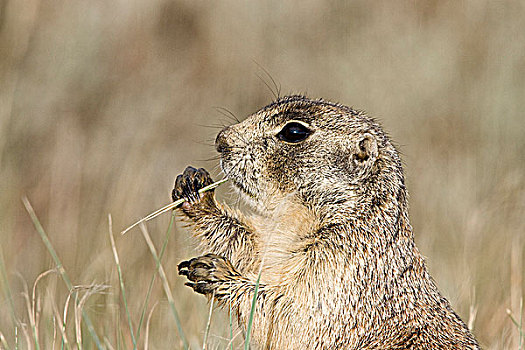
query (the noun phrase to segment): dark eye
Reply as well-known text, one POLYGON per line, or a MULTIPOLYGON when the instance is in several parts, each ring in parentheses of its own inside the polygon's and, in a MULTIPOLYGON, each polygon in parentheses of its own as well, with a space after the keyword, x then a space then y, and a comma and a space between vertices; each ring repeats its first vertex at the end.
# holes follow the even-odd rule
POLYGON ((281 140, 286 142, 295 143, 305 140, 311 133, 311 132, 307 127, 300 123, 294 122, 290 122, 284 126, 282 130, 276 136, 281 140))

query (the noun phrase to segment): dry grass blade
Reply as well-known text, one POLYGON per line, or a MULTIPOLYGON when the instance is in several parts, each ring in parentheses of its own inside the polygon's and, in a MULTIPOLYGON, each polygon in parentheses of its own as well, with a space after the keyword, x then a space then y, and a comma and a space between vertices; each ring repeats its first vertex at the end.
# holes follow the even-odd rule
MULTIPOLYGON (((145 217, 136 222, 121 232, 122 235, 140 224, 148 221, 153 219, 158 216, 175 208, 184 203, 185 199, 182 198, 161 208, 151 213, 145 217)), ((226 182, 229 179, 225 178, 216 182, 204 187, 197 192, 202 193, 210 190, 215 188, 226 182)))
POLYGON ((78 296, 78 292, 75 292, 75 300, 74 315, 75 331, 76 343, 79 350, 82 350, 82 342, 81 321, 80 311, 83 309, 78 307, 78 301, 77 303, 78 296))
MULTIPOLYGON (((28 287, 26 282, 20 274, 20 280, 22 281, 23 289, 22 295, 26 304, 27 313, 28 313, 29 322, 33 335, 33 340, 36 350, 40 349, 36 322, 35 319, 35 313, 32 308, 30 299, 28 291, 28 287)), ((30 338, 28 334, 27 335, 26 325, 22 324, 25 335, 29 345, 30 338)))
POLYGON ((2 285, 6 299, 7 299, 10 313, 10 315, 13 325, 16 327, 17 322, 14 309, 14 305, 10 287, 9 282, 7 276, 5 265, 3 253, 3 251, 0 246, 0 275, 1 279, 0 281, 2 285))
POLYGON ((237 333, 235 335, 231 336, 231 338, 228 343, 226 347, 226 348, 231 347, 229 348, 233 349, 233 343, 236 338, 242 334, 242 331, 237 331, 237 333))
POLYGON ((32 293, 31 308, 33 316, 35 337, 37 341, 39 338, 39 328, 38 328, 40 316, 40 310, 39 303, 37 297, 37 286, 41 279, 52 273, 56 272, 55 268, 44 272, 39 275, 36 279, 33 286, 32 293))
POLYGON ((102 285, 92 284, 88 286, 76 286, 75 289, 77 290, 75 294, 75 321, 77 344, 79 349, 82 349, 82 334, 81 321, 84 314, 84 307, 89 297, 95 294, 100 293, 108 289, 110 286, 102 285), (78 298, 78 291, 85 290, 84 294, 80 300, 78 298))
POLYGON ((205 332, 203 343, 203 350, 205 350, 207 347, 207 342, 210 328, 211 324, 211 320, 213 312, 213 308, 215 295, 215 291, 214 290, 212 297, 211 297, 209 313, 206 327, 205 332))
POLYGON ((148 315, 146 323, 145 335, 144 342, 144 350, 148 350, 149 344, 149 330, 151 318, 153 313, 155 309, 158 304, 158 302, 156 302, 153 306, 148 315))
POLYGON ((472 332, 474 328, 474 323, 475 323, 478 310, 478 306, 476 305, 471 305, 469 311, 469 318, 467 324, 468 329, 472 332))
POLYGON ((57 325, 57 321, 56 317, 53 316, 52 319, 53 330, 52 345, 52 349, 54 349, 55 348, 57 332, 56 327, 57 329, 56 323, 57 325))
POLYGON ((520 302, 519 314, 520 313, 519 321, 515 319, 513 315, 511 310, 507 309, 506 312, 509 317, 518 330, 518 350, 522 350, 523 348, 523 343, 525 339, 525 333, 523 327, 523 300, 521 297, 520 302))
POLYGON ((104 337, 104 342, 106 346, 106 348, 110 350, 114 350, 114 348, 111 344, 108 338, 106 337, 104 337))
MULTIPOLYGON (((63 280, 70 292, 73 290, 73 286, 59 258, 46 233, 29 201, 27 197, 23 197, 22 201, 35 227, 48 251, 52 257, 56 265, 56 268, 60 274, 63 280)), ((90 334, 99 350, 103 349, 102 345, 95 331, 92 323, 90 319, 86 313, 82 312, 82 316, 90 334)))
POLYGON ((145 240, 156 262, 158 271, 162 281, 163 287, 169 302, 172 313, 174 317, 178 333, 180 337, 183 344, 184 349, 188 349, 188 344, 183 332, 181 324, 180 319, 176 310, 173 296, 165 272, 157 254, 155 247, 147 230, 144 223, 140 223, 140 228, 143 234, 145 240))
MULTIPOLYGON (((27 330, 27 325, 23 323, 20 323, 20 327, 26 340, 27 348, 29 349, 33 349, 31 339, 29 334, 27 330)), ((19 349, 18 343, 15 348, 15 349, 19 349)))
POLYGON ((71 290, 68 295, 64 304, 63 317, 63 326, 64 330, 65 330, 67 322, 68 311, 69 309, 69 304, 72 296, 75 291, 73 290, 71 290))
POLYGON ((56 304, 53 299, 52 302, 52 306, 54 317, 54 318, 59 325, 59 327, 58 328, 61 334, 63 346, 64 347, 68 349, 70 348, 68 339, 67 338, 66 329, 66 325, 64 321, 63 322, 59 312, 56 304))
POLYGON ((10 348, 2 332, 0 332, 0 342, 2 345, 4 349, 9 350, 10 350, 10 348))
POLYGON ((111 214, 108 215, 109 231, 109 236, 115 262, 116 263, 119 280, 119 283, 121 291, 124 304, 129 327, 133 345, 134 350, 137 348, 135 335, 128 306, 125 290, 123 278, 121 269, 119 259, 112 228, 112 219, 111 214))
MULTIPOLYGON (((141 329, 145 315, 146 315, 146 311, 151 293, 153 289, 153 285, 155 281, 157 275, 157 271, 151 276, 150 281, 146 295, 143 305, 139 322, 136 331, 136 336, 137 342, 139 341, 141 329)), ((175 216, 172 214, 170 222, 166 231, 164 242, 161 249, 159 256, 159 261, 162 261, 163 256, 165 252, 173 226, 175 216)))

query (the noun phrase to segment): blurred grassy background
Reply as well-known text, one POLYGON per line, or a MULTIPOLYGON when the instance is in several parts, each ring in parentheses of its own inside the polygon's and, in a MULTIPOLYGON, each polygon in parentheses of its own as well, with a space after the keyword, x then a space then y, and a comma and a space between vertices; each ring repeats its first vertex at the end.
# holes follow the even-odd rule
MULTIPOLYGON (((4 293, 0 294, 0 330, 12 348, 16 337, 24 349, 23 326, 13 321, 9 290, 17 321, 29 324, 23 293, 23 280, 31 287, 38 275, 54 265, 20 200, 27 195, 75 285, 98 283, 111 285, 106 294, 91 297, 85 308, 94 322, 98 334, 114 346, 130 347, 130 339, 108 236, 108 213, 112 214, 116 233, 138 218, 168 202, 174 177, 189 164, 210 169, 217 179, 217 163, 212 143, 217 130, 205 126, 230 123, 215 107, 224 107, 242 118, 271 101, 271 92, 257 76, 265 76, 261 65, 282 85, 282 93, 305 93, 351 105, 377 117, 399 145, 404 159, 411 206, 411 218, 419 248, 427 258, 430 269, 439 286, 466 322, 470 319, 476 335, 486 349, 518 348, 519 331, 506 313, 508 308, 518 320, 523 291, 525 212, 525 5, 524 1, 302 1, 298 2, 182 1, 78 1, 0 0, 0 242, 6 278, 1 278, 4 293)), ((177 226, 163 259, 186 335, 194 348, 201 345, 209 309, 204 298, 193 294, 176 274, 176 263, 195 254, 188 232, 177 226)), ((138 230, 116 238, 135 328, 155 263, 138 230)), ((169 306, 157 280, 148 310, 159 300, 150 324, 150 347, 167 349, 179 343, 169 306)), ((58 277, 50 275, 40 281, 41 309, 40 334, 42 348, 50 348, 53 334, 52 303, 62 310, 68 292, 58 277)), ((211 348, 226 349, 229 330, 226 313, 215 311, 209 341, 211 348)), ((163 217, 148 225, 156 245, 160 246, 169 218, 163 217)), ((226 189, 218 190, 220 199, 233 202, 226 189)))

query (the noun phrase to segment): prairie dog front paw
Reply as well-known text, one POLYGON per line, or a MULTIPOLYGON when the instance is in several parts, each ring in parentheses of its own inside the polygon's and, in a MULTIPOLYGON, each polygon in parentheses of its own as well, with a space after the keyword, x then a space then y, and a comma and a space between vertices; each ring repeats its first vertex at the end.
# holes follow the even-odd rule
POLYGON ((220 297, 227 294, 229 283, 242 277, 235 269, 229 260, 215 254, 207 254, 202 256, 181 262, 178 266, 178 273, 187 277, 190 281, 185 284, 194 289, 195 292, 206 295, 210 294, 214 292, 216 297, 220 297))
POLYGON ((201 168, 197 169, 193 167, 188 166, 181 175, 177 176, 172 193, 172 197, 173 201, 183 198, 187 201, 182 205, 182 209, 189 210, 193 206, 201 204, 203 202, 213 202, 213 190, 211 190, 201 194, 198 191, 202 188, 213 183, 213 181, 210 175, 205 169, 201 168))

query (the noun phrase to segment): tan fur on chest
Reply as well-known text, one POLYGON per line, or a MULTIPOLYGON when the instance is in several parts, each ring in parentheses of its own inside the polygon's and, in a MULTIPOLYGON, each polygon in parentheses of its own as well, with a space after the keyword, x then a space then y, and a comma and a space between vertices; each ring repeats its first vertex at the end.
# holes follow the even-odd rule
POLYGON ((268 282, 275 282, 281 284, 286 284, 286 276, 303 267, 302 260, 296 258, 295 253, 304 248, 319 226, 318 219, 312 212, 302 205, 295 203, 289 198, 283 198, 268 215, 264 216, 257 215, 252 218, 252 222, 256 230, 259 241, 260 253, 260 260, 262 265, 261 276, 261 280, 268 282))

